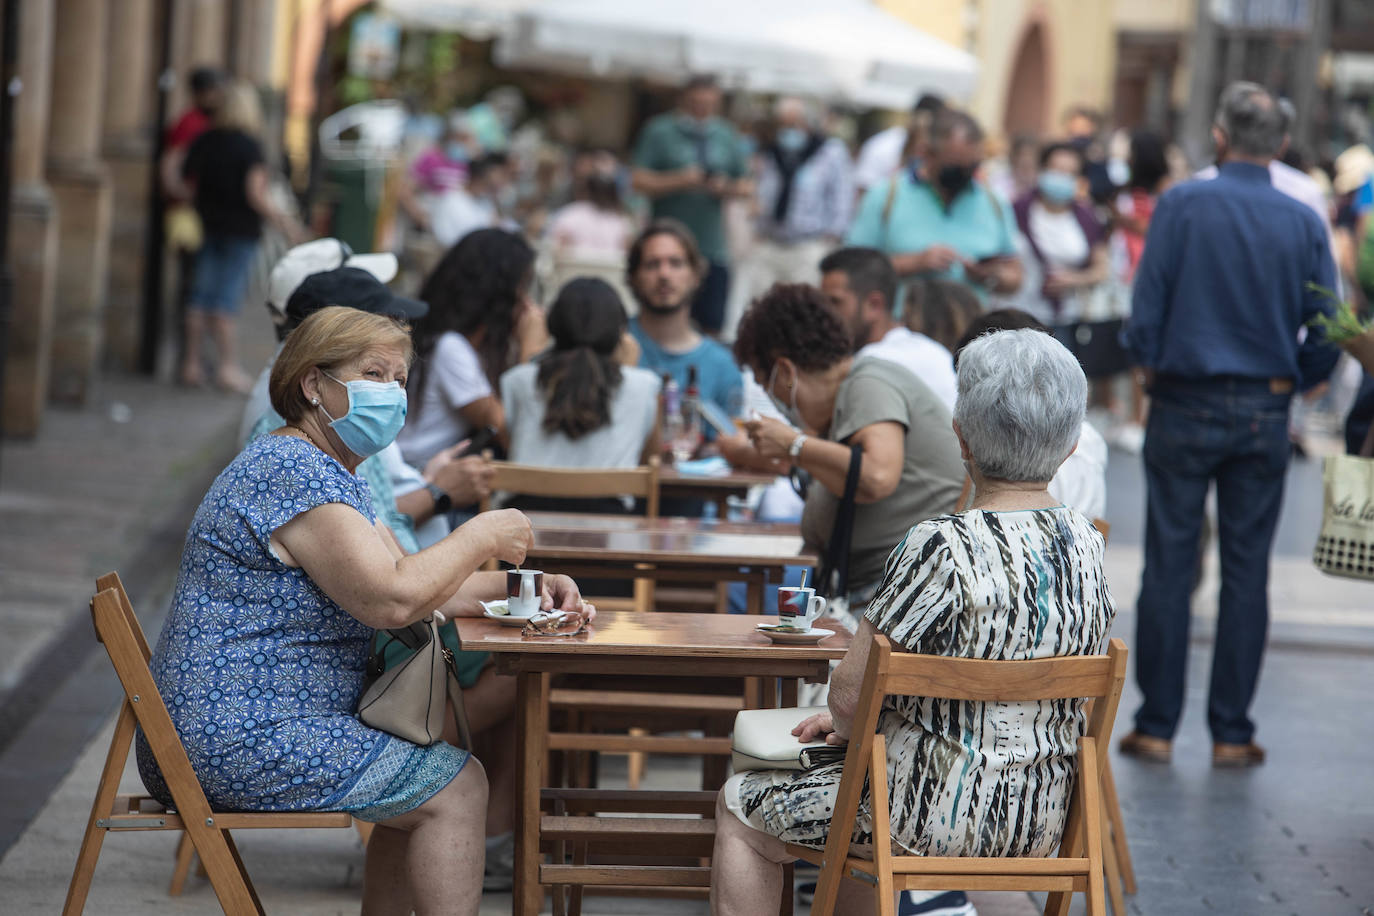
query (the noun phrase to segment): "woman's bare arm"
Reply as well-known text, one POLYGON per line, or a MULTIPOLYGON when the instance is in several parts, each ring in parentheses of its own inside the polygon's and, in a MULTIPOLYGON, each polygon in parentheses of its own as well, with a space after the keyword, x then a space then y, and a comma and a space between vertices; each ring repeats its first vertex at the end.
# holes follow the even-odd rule
POLYGON ((330 503, 308 510, 276 530, 271 543, 285 564, 302 568, 327 596, 358 620, 375 628, 399 627, 420 619, 449 600, 487 559, 494 557, 513 563, 521 562, 533 540, 529 520, 516 509, 485 513, 436 544, 413 555, 397 555, 398 548, 356 510, 342 503, 330 503))

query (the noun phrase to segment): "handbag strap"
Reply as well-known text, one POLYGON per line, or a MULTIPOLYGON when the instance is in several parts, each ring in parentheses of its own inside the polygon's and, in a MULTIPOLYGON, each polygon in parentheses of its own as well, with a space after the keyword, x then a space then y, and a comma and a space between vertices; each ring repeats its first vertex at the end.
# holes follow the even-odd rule
POLYGON ((850 461, 847 472, 844 493, 838 505, 818 584, 826 593, 826 597, 842 596, 848 593, 848 577, 851 541, 856 506, 855 502, 862 461, 862 447, 855 445, 851 447, 850 461))
POLYGON ((473 747, 472 738, 463 700, 461 686, 459 682, 454 654, 447 646, 442 651, 446 669, 446 688, 448 697, 454 716, 461 747, 471 753, 473 747))

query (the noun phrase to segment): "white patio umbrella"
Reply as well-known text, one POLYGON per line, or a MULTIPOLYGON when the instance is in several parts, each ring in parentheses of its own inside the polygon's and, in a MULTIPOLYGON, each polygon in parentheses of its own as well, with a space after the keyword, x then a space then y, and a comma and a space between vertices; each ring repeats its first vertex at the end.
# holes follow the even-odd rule
POLYGON ((392 16, 409 28, 457 32, 472 38, 482 40, 492 38, 509 30, 516 15, 524 9, 532 5, 533 0, 378 0, 378 9, 392 16))
POLYGON ((693 73, 713 73, 727 86, 766 92, 793 92, 881 107, 906 108, 925 90, 960 99, 971 93, 977 69, 974 58, 862 0, 693 0, 689 3, 659 3, 642 0, 538 0, 516 15, 513 26, 498 42, 495 55, 499 64, 600 76, 637 75, 679 81, 693 73))

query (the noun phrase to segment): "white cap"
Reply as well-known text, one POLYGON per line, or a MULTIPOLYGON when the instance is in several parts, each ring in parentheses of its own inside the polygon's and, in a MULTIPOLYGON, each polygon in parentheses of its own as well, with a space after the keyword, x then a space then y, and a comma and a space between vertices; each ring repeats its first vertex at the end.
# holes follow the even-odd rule
POLYGON ((390 282, 398 273, 398 261, 394 254, 384 253, 353 254, 347 244, 335 238, 323 238, 299 245, 291 249, 279 259, 272 269, 269 278, 268 305, 279 314, 285 316, 287 302, 298 287, 308 276, 346 266, 365 270, 383 284, 390 282))

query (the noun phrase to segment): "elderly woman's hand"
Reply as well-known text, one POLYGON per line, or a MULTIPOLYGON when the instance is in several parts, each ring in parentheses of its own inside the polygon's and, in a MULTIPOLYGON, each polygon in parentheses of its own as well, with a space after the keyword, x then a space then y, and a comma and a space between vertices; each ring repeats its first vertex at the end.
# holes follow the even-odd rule
POLYGON ((483 512, 462 526, 461 530, 487 539, 486 555, 512 565, 518 565, 523 562, 529 549, 533 546, 533 532, 530 520, 516 508, 483 512))
POLYGON ((744 425, 750 441, 763 459, 788 461, 789 457, 789 448, 798 435, 797 430, 782 421, 769 417, 762 417, 748 421, 744 425))
POLYGON ((571 577, 559 574, 545 577, 545 589, 541 603, 541 609, 547 611, 556 609, 567 612, 579 613, 590 622, 595 618, 596 612, 592 604, 583 600, 578 586, 571 577))
POLYGON ((811 716, 799 723, 791 732, 803 744, 812 742, 824 736, 827 744, 834 745, 843 745, 847 743, 845 739, 836 733, 832 715, 827 712, 811 716))

